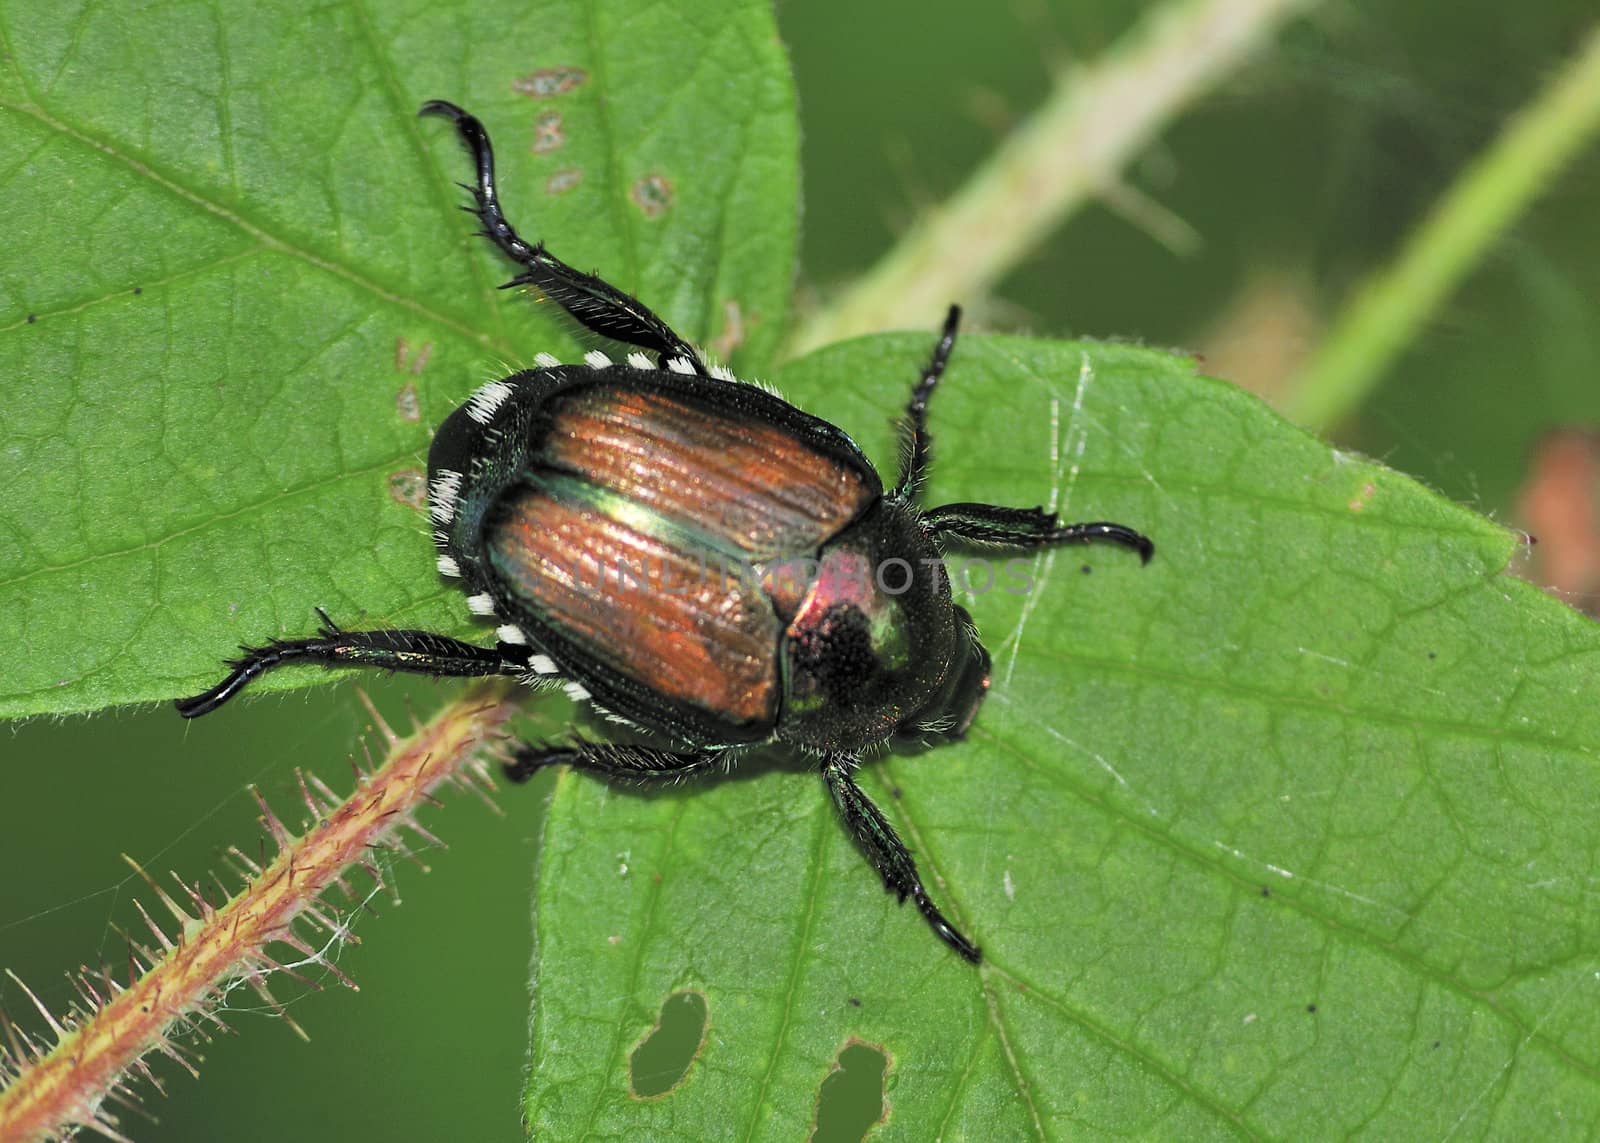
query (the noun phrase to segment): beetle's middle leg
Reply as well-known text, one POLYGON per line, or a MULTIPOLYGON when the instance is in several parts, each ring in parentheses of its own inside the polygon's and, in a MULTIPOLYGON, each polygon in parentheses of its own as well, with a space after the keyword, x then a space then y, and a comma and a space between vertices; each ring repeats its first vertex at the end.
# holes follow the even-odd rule
POLYGON ((833 755, 823 766, 822 774, 847 828, 883 880, 885 887, 903 902, 909 895, 916 904, 936 934, 970 962, 979 963, 981 950, 952 926, 928 897, 911 854, 882 813, 855 781, 852 775, 858 760, 848 755, 833 755))
POLYGON ((726 752, 710 750, 676 752, 647 746, 618 744, 595 744, 580 740, 570 745, 526 744, 519 748, 504 768, 505 777, 514 782, 526 782, 539 770, 552 765, 569 765, 612 779, 636 783, 650 783, 681 780, 721 767, 726 760, 726 752))
POLYGON ((241 657, 229 661, 230 673, 224 680, 203 693, 176 701, 178 712, 187 719, 212 712, 263 673, 289 663, 316 663, 327 667, 360 666, 439 677, 520 676, 527 672, 528 648, 502 643, 490 649, 426 631, 410 630, 343 631, 318 609, 324 624, 316 637, 306 639, 271 641, 260 647, 243 647, 241 657))
POLYGON ((425 103, 419 113, 449 118, 475 160, 476 183, 462 185, 473 194, 475 206, 466 209, 475 214, 483 227, 483 234, 523 269, 505 288, 531 284, 562 307, 579 324, 600 335, 659 354, 662 367, 672 358, 684 358, 699 375, 708 373, 697 352, 646 306, 595 275, 583 273, 548 252, 542 242, 530 244, 520 237, 503 214, 496 189, 494 155, 487 131, 479 120, 451 102, 436 100, 425 103))

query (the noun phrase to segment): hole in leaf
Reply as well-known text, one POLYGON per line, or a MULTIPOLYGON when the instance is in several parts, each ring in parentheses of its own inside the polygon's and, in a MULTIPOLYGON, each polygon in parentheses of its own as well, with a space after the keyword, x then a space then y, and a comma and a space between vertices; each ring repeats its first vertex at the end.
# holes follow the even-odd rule
POLYGON ((888 1114, 885 1087, 888 1059, 882 1047, 853 1039, 837 1054, 833 1069, 824 1079, 819 1090, 812 1143, 859 1143, 873 1127, 886 1120, 888 1114))
POLYGON ((707 1004, 703 995, 695 990, 670 994, 663 1002, 656 1025, 633 1051, 630 1060, 630 1090, 634 1097, 648 1099, 667 1095, 683 1081, 704 1044, 707 1025, 707 1004))

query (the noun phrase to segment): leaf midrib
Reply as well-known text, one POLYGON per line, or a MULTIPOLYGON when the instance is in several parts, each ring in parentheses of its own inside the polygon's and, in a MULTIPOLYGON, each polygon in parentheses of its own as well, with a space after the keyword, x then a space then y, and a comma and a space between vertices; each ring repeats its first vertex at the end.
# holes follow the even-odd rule
MULTIPOLYGON (((362 36, 382 81, 386 98, 397 119, 406 125, 406 136, 414 150, 420 167, 435 174, 434 178, 426 179, 429 195, 442 217, 450 217, 453 204, 445 196, 446 174, 439 162, 437 149, 427 146, 419 127, 420 115, 404 102, 403 91, 393 62, 381 47, 364 0, 355 0, 352 4, 362 36)), ((495 289, 487 274, 484 259, 468 255, 466 261, 469 275, 479 293, 480 312, 490 315, 496 329, 491 344, 508 345, 503 312, 495 303, 495 289)))
POLYGON ((763 1074, 752 1105, 752 1117, 744 1135, 746 1142, 756 1138, 767 1102, 767 1097, 792 1025, 798 991, 809 951, 810 938, 818 911, 817 906, 831 828, 837 828, 830 819, 834 814, 813 814, 813 832, 810 857, 807 868, 803 908, 796 910, 800 914, 794 944, 790 952, 787 978, 767 1067, 763 1074))
POLYGON ((490 348, 503 356, 515 356, 515 349, 510 343, 412 297, 386 287, 341 260, 315 253, 186 185, 178 177, 159 171, 152 161, 137 158, 113 144, 89 134, 50 114, 36 100, 32 107, 0 102, 0 110, 26 116, 81 146, 103 153, 173 196, 203 210, 229 224, 267 248, 283 252, 323 272, 344 280, 390 305, 394 305, 451 330, 474 343, 490 348))
MULTIPOLYGON (((625 995, 636 1001, 639 994, 639 982, 648 946, 647 935, 654 932, 657 913, 665 891, 665 877, 652 877, 647 885, 644 906, 639 923, 639 935, 631 950, 625 995)), ((623 1058, 625 1023, 619 1019, 614 1026, 610 1045, 605 1054, 604 1082, 621 1073, 625 1075, 631 1071, 631 1062, 623 1058)), ((664 839, 659 861, 661 869, 671 869, 678 830, 687 808, 684 799, 672 799, 672 814, 663 824, 664 839)), ((597 1088, 581 1138, 593 1137, 596 1122, 610 1102, 607 1083, 603 1082, 597 1088)), ((581 775, 569 769, 558 781, 575 782, 595 779, 591 776, 581 775)), ((631 1076, 624 1086, 632 1092, 631 1076)), ((553 803, 549 813, 556 811, 553 803)))
POLYGON ((1576 753, 1600 752, 1600 742, 1556 738, 1513 728, 1465 723, 1426 713, 1385 711, 1347 704, 1334 699, 1318 699, 1217 678, 1191 675, 1170 669, 1151 667, 1137 660, 1105 659, 1074 651, 1065 651, 1034 645, 1027 653, 1044 661, 1085 668, 1102 676, 1112 675, 1245 699, 1265 707, 1328 714, 1400 730, 1430 729, 1494 745, 1511 744, 1576 753))

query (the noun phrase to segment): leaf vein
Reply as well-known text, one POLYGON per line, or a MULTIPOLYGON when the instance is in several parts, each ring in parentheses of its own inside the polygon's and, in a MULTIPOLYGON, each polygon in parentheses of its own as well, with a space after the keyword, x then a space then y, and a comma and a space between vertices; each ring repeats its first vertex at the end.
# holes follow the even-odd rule
POLYGON ((513 351, 507 343, 421 302, 382 285, 340 261, 319 255, 271 231, 265 226, 185 185, 176 178, 157 170, 150 162, 137 158, 106 141, 88 134, 38 108, 0 103, 0 108, 27 115, 49 128, 81 145, 105 154, 174 196, 224 221, 252 237, 263 246, 286 253, 320 270, 350 283, 387 303, 407 310, 450 329, 476 343, 490 347, 502 354, 511 355, 513 351))
MULTIPOLYGON (((1534 1039, 1551 1054, 1587 1077, 1600 1079, 1600 1066, 1577 1058, 1559 1043, 1546 1039, 1537 1027, 1530 1029, 1519 1015, 1502 1007, 1491 990, 1475 989, 1428 964, 1415 955, 1361 928, 1336 918, 1294 895, 1278 893, 1272 899, 1312 920, 1334 938, 1342 938, 1354 946, 1401 965, 1419 977, 1463 999, 1483 1005, 1517 1031, 1534 1039)), ((1052 772, 1050 779, 1078 796, 1084 805, 1096 808, 1119 825, 1132 830, 1196 868, 1219 877, 1245 895, 1254 896, 1259 893, 1259 885, 1172 834, 1160 832, 1137 815, 1129 813, 1110 800, 1096 796, 1068 778, 1052 772)), ((1034 758, 1012 742, 975 726, 971 733, 974 738, 985 738, 1010 754, 1025 767, 1038 773, 1034 758)), ((1383 906, 1398 912, 1395 906, 1383 906)))
POLYGON ((761 1124, 762 1113, 793 1019, 799 985, 814 926, 821 886, 824 855, 833 832, 829 814, 815 814, 810 859, 807 865, 807 880, 804 905, 798 924, 796 941, 789 960, 789 970, 776 1033, 767 1066, 752 1102, 752 1118, 745 1133, 746 1140, 754 1139, 761 1124))
POLYGON ((40 566, 8 579, 0 579, 0 590, 23 583, 37 576, 65 572, 106 560, 156 551, 172 541, 201 532, 213 526, 242 518, 276 503, 320 490, 346 480, 365 478, 414 457, 415 450, 411 449, 398 455, 358 469, 351 469, 277 492, 258 500, 248 502, 224 513, 216 514, 156 538, 138 544, 96 553, 66 563, 40 566))

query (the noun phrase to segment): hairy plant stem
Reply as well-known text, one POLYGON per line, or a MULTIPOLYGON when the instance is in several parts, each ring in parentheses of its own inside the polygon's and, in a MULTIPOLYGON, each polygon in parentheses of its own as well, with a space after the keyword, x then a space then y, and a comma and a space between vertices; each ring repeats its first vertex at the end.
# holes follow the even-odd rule
POLYGON ((928 212, 876 266, 795 332, 787 351, 791 357, 847 337, 889 329, 921 328, 937 321, 952 303, 986 291, 1086 201, 1114 187, 1122 169, 1182 110, 1230 74, 1284 23, 1317 0, 1177 0, 1154 11, 1104 58, 1075 69, 1060 80, 1045 105, 1013 133, 949 200, 928 212))
POLYGON ((173 1034, 216 1017, 216 1006, 234 984, 252 983, 271 1005, 264 977, 286 968, 266 948, 286 945, 303 964, 318 964, 348 984, 323 954, 326 948, 351 938, 343 923, 331 920, 321 897, 357 868, 379 876, 370 854, 375 847, 402 847, 401 835, 410 832, 432 840, 413 815, 443 784, 484 778, 469 768, 515 709, 504 682, 478 684, 402 740, 372 712, 389 752, 375 772, 360 775, 353 793, 339 805, 318 780, 301 775, 301 790, 315 823, 295 838, 259 797, 263 823, 279 850, 275 859, 260 869, 235 849, 235 857, 248 866, 246 887, 221 906, 213 906, 196 887, 179 882, 181 902, 145 878, 178 927, 172 935, 145 915, 156 948, 132 944, 129 968, 144 971, 120 984, 108 970, 83 973, 77 982, 85 1005, 60 1017, 34 1001, 57 1041, 45 1048, 7 1022, 9 1044, 0 1049, 0 1077, 11 1080, 0 1093, 0 1143, 62 1138, 74 1126, 89 1126, 115 1139, 122 1138, 104 1106, 108 1098, 125 1095, 132 1070, 149 1074, 143 1057, 160 1051, 190 1066, 173 1034), (319 927, 327 939, 322 951, 313 946, 296 924, 319 927))

